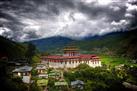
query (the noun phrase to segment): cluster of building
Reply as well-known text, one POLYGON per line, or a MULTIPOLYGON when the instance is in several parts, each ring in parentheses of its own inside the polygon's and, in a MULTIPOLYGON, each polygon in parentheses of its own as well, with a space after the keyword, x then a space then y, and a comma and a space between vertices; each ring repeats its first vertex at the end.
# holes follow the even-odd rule
POLYGON ((48 73, 47 70, 48 72, 48 67, 44 64, 40 64, 42 63, 38 64, 37 65, 35 68, 31 68, 33 67, 27 65, 23 66, 19 66, 21 67, 17 66, 17 68, 15 68, 12 72, 14 77, 21 77, 23 82, 26 83, 31 83, 32 79, 31 81, 32 74, 30 73, 32 73, 32 69, 35 70, 36 73, 34 74, 36 74, 38 78, 42 78, 46 79, 50 77, 53 78, 58 79, 62 76, 60 71, 57 70, 51 71, 48 73))
MULTIPOLYGON (((73 80, 75 81, 71 81, 70 84, 71 88, 74 89, 79 89, 80 90, 84 89, 84 87, 85 83, 81 80, 73 80)), ((55 82, 54 84, 57 88, 64 87, 68 87, 70 85, 65 81, 57 81, 59 82, 55 82)))
POLYGON ((65 47, 64 50, 64 54, 62 55, 56 55, 42 56, 41 58, 43 63, 48 63, 49 67, 54 68, 74 68, 78 66, 80 64, 85 63, 92 67, 96 67, 101 66, 101 62, 98 56, 97 55, 89 54, 80 54, 79 49, 77 47, 73 46, 67 46, 69 47, 65 47))
MULTIPOLYGON (((31 83, 31 79, 32 75, 31 76, 32 70, 33 68, 31 66, 25 65, 26 66, 22 66, 15 68, 12 72, 14 77, 21 77, 23 82, 26 83, 31 83)), ((38 64, 35 68, 34 70, 36 70, 37 76, 40 78, 48 78, 48 76, 46 72, 47 67, 43 64, 38 64)))
MULTIPOLYGON (((12 71, 13 72, 13 76, 16 77, 21 77, 23 82, 28 84, 33 82, 31 79, 31 75, 32 67, 30 66, 23 66, 19 67, 12 71)), ((48 78, 48 77, 52 78, 56 78, 56 80, 59 76, 61 79, 62 75, 60 72, 53 70, 55 71, 52 71, 48 74, 46 73, 47 69, 46 71, 47 67, 43 64, 38 64, 35 68, 35 69, 37 72, 37 76, 40 78, 48 78)), ((84 82, 80 80, 73 80, 75 81, 71 81, 70 86, 75 89, 75 88, 82 89, 83 89, 84 85, 84 82)), ((64 87, 68 87, 69 84, 64 80, 61 80, 57 79, 60 80, 54 83, 54 84, 57 88, 64 87)), ((39 86, 43 87, 47 86, 48 82, 48 79, 40 79, 42 80, 37 80, 38 87, 39 86)))
MULTIPOLYGON (((73 46, 68 46, 70 47, 66 47, 65 46, 63 55, 55 55, 43 56, 41 57, 42 63, 36 65, 35 69, 37 72, 37 76, 41 78, 46 78, 51 77, 60 78, 62 76, 61 72, 55 71, 57 72, 52 72, 52 71, 49 73, 47 73, 47 69, 50 68, 74 68, 78 66, 80 64, 85 63, 92 67, 96 67, 101 66, 101 62, 98 56, 91 54, 80 54, 79 49, 73 46)), ((31 83, 31 75, 32 67, 28 66, 22 66, 21 64, 17 63, 16 62, 17 67, 18 68, 16 68, 12 71, 14 76, 17 76, 22 77, 23 82, 26 83, 31 83)), ((10 62, 10 64, 14 64, 12 63, 10 62)))

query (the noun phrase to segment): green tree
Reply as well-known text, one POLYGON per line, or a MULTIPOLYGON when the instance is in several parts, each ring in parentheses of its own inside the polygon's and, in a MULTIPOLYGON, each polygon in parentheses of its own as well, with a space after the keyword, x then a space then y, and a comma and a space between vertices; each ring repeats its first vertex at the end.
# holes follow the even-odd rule
POLYGON ((29 43, 27 47, 26 56, 28 60, 28 63, 31 64, 32 64, 32 59, 35 54, 36 54, 36 48, 33 44, 29 43))

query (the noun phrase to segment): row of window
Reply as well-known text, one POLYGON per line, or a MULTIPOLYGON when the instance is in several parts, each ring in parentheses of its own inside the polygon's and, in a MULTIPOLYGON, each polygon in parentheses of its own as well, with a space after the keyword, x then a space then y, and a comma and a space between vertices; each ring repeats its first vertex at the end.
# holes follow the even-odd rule
POLYGON ((76 58, 72 59, 44 59, 42 60, 53 61, 65 61, 63 60, 68 61, 75 61, 79 60, 83 61, 87 61, 91 60, 95 61, 99 61, 99 59, 89 59, 85 58, 83 59, 76 58))
MULTIPOLYGON (((89 64, 89 61, 74 61, 76 62, 72 61, 69 61, 69 64, 80 63, 85 63, 89 64)), ((93 64, 99 64, 99 61, 92 61, 93 64)), ((63 61, 58 62, 62 64, 64 63, 67 64, 67 61, 63 62, 63 61)), ((53 61, 48 61, 51 62, 55 62, 53 61)))

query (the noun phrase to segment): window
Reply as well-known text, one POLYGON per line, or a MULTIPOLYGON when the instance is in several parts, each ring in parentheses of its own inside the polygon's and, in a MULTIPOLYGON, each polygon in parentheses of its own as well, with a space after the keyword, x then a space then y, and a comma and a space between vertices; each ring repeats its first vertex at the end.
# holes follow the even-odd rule
POLYGON ((21 73, 18 72, 18 76, 21 76, 21 73))

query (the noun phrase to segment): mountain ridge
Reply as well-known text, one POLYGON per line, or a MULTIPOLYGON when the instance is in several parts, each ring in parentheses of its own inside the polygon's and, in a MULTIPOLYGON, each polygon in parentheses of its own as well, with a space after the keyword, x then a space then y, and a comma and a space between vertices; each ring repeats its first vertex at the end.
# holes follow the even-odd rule
POLYGON ((46 51, 46 50, 50 49, 50 46, 61 47, 62 47, 68 44, 73 44, 74 43, 75 44, 77 42, 90 41, 95 40, 99 40, 105 38, 103 37, 114 36, 112 35, 122 36, 120 35, 124 32, 115 32, 111 33, 100 36, 99 35, 91 36, 86 37, 80 40, 75 40, 70 38, 59 36, 52 37, 39 39, 37 40, 32 40, 27 42, 34 44, 40 51, 42 50, 46 51), (44 47, 45 45, 45 49, 44 47))

